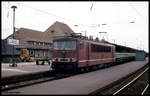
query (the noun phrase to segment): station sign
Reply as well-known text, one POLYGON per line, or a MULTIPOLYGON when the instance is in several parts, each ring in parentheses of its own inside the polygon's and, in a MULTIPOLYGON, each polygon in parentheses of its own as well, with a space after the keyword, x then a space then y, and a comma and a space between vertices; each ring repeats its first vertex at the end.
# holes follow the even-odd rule
POLYGON ((8 39, 7 40, 8 44, 11 45, 19 45, 19 40, 11 38, 10 38, 8 39))

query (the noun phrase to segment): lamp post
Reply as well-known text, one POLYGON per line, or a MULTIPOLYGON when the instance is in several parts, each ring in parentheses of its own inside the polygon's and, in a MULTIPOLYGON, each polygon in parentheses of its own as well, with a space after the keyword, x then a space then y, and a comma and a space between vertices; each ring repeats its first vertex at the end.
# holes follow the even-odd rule
MULTIPOLYGON (((15 8, 17 8, 17 6, 13 6, 11 7, 13 10, 13 41, 14 43, 14 39, 15 27, 15 8)), ((12 65, 13 67, 17 64, 15 64, 14 53, 14 44, 13 47, 13 53, 12 57, 13 55, 12 60, 12 65)))

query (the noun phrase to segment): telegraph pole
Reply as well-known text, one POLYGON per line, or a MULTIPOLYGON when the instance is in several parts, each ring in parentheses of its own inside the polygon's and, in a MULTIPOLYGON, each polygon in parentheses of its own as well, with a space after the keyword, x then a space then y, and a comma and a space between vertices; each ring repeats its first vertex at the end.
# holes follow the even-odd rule
MULTIPOLYGON (((14 43, 14 39, 15 29, 15 8, 17 8, 17 6, 13 6, 11 7, 13 10, 13 41, 14 43)), ((13 68, 16 64, 15 65, 14 52, 14 44, 13 46, 13 53, 12 64, 13 68)))

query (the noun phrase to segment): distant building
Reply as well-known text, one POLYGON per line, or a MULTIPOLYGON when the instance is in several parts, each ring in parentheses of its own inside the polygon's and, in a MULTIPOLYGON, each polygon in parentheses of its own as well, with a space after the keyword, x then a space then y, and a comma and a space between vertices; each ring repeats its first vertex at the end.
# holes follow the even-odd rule
MULTIPOLYGON (((52 49, 53 38, 56 36, 67 36, 71 34, 72 33, 74 33, 71 28, 67 25, 63 23, 57 21, 48 28, 43 32, 30 29, 25 28, 21 28, 17 30, 14 34, 14 38, 18 40, 19 40, 19 45, 15 45, 15 48, 19 50, 22 49, 28 49, 28 53, 29 55, 33 55, 36 58, 47 57, 51 57, 51 51, 52 53, 51 47, 52 49)), ((5 39, 11 38, 13 37, 13 33, 12 35, 9 36, 5 39)))

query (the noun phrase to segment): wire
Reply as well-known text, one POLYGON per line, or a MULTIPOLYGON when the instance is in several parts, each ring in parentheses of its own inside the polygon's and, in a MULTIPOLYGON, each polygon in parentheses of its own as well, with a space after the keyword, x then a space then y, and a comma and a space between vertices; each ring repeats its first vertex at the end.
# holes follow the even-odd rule
POLYGON ((90 8, 90 11, 92 11, 93 7, 93 2, 90 8))
POLYGON ((83 24, 77 22, 63 17, 59 16, 56 15, 42 10, 40 9, 35 8, 24 4, 20 4, 19 2, 19 5, 30 8, 43 13, 48 14, 55 17, 61 18, 68 21, 73 22, 80 25, 84 26, 91 27, 91 26, 83 24))
POLYGON ((142 17, 142 18, 145 22, 144 16, 143 18, 143 14, 142 16, 141 13, 130 3, 128 3, 129 6, 141 17, 142 17))
MULTIPOLYGON (((7 12, 7 18, 9 18, 9 11, 8 9, 7 12)), ((8 3, 8 8, 9 10, 9 1, 8 3)))

